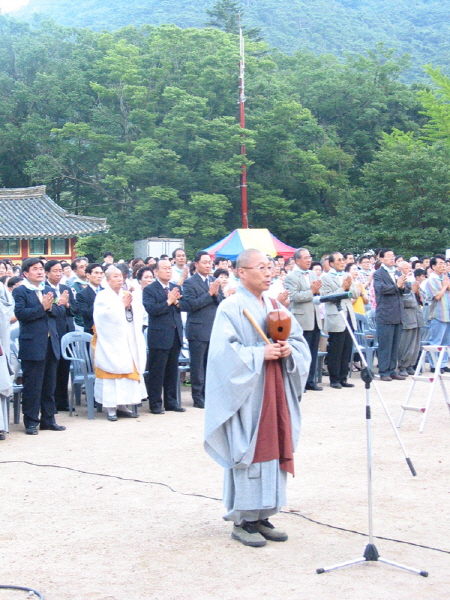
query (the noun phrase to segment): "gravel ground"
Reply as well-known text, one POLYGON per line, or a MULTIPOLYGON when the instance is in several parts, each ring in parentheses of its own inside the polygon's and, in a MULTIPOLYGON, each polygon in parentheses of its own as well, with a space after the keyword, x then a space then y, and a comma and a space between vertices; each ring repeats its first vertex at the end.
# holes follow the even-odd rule
MULTIPOLYGON (((84 405, 79 407, 78 416, 58 415, 58 422, 67 426, 66 432, 43 431, 37 436, 25 436, 22 425, 13 425, 6 441, 0 442, 0 469, 2 520, 0 531, 0 584, 27 586, 39 590, 47 600, 177 600, 312 599, 446 600, 450 599, 449 540, 450 489, 449 414, 440 391, 433 402, 424 433, 418 434, 420 413, 408 413, 399 432, 418 474, 413 478, 374 388, 371 393, 373 446, 373 515, 375 543, 381 557, 430 572, 428 579, 376 561, 318 575, 315 569, 360 557, 366 547, 368 530, 365 398, 364 384, 354 376, 355 389, 331 390, 326 382, 322 392, 307 392, 302 402, 303 429, 296 457, 296 477, 288 482, 288 506, 273 521, 291 535, 288 543, 269 543, 263 548, 247 548, 230 538, 230 524, 221 520, 224 510, 221 502, 222 470, 202 450, 203 411, 193 408, 188 388, 183 389, 184 414, 151 415, 144 405, 139 418, 108 422, 104 412, 89 422, 84 405)), ((376 383, 393 418, 396 423, 411 380, 376 383)), ((0 591, 0 599, 26 598, 25 592, 0 591)), ((429 388, 419 383, 415 404, 421 404, 429 388)))

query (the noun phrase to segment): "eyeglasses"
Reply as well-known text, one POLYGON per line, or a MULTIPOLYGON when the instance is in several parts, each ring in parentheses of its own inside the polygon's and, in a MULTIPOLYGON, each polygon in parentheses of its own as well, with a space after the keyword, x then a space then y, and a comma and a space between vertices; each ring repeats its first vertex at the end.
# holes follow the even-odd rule
POLYGON ((273 270, 273 266, 271 265, 259 265, 261 266, 253 267, 240 267, 240 268, 252 270, 257 270, 262 273, 263 272, 267 271, 270 272, 273 270))

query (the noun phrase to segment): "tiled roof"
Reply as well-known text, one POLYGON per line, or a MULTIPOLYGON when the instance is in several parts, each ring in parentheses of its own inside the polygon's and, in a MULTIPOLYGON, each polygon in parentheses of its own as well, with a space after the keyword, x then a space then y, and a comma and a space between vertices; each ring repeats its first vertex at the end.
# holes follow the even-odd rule
POLYGON ((0 188, 0 238, 34 238, 57 237, 64 238, 96 233, 108 230, 106 219, 86 216, 72 215, 55 203, 46 193, 46 185, 27 188, 0 188))

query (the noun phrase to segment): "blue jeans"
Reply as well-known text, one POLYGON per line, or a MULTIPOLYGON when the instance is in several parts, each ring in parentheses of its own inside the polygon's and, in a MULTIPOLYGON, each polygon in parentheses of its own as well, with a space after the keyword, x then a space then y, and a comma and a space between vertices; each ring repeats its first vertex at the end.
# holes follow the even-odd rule
POLYGON ((397 361, 398 357, 398 350, 402 333, 402 324, 385 324, 377 321, 376 326, 379 346, 378 351, 378 367, 380 376, 384 377, 396 374, 397 361))
MULTIPOLYGON (((436 319, 432 319, 430 322, 429 339, 429 345, 450 346, 450 323, 440 321, 436 319)), ((445 353, 443 358, 442 367, 445 367, 447 363, 448 357, 447 353, 445 353)), ((429 354, 429 358, 431 366, 436 367, 434 366, 431 354, 429 354)))

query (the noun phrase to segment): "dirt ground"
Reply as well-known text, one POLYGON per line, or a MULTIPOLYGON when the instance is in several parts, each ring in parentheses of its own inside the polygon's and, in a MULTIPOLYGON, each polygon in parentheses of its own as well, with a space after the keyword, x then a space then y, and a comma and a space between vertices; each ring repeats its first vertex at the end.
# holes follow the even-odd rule
MULTIPOLYGON (((332 390, 325 382, 323 392, 307 392, 302 402, 303 431, 296 455, 296 477, 288 482, 288 507, 272 520, 291 535, 288 543, 269 543, 263 548, 247 548, 230 538, 231 525, 221 519, 224 512, 221 502, 222 470, 205 453, 202 445, 203 411, 193 408, 188 387, 183 389, 184 414, 151 415, 145 405, 138 418, 108 422, 104 412, 89 422, 84 405, 79 407, 78 416, 58 415, 58 422, 67 426, 66 432, 43 431, 37 436, 25 436, 22 425, 12 425, 6 441, 0 442, 1 525, 0 530, 0 584, 27 586, 38 590, 49 600, 189 600, 299 599, 448 600, 450 596, 450 458, 449 447, 450 415, 440 391, 433 401, 424 433, 418 434, 420 413, 408 413, 399 432, 418 474, 413 478, 374 388, 371 393, 373 446, 373 515, 375 542, 381 557, 430 572, 427 578, 376 561, 318 575, 315 569, 361 557, 366 544, 368 525, 366 451, 365 389, 362 382, 354 376, 355 389, 332 390)), ((395 423, 411 382, 376 383, 395 423)), ((425 384, 417 384, 416 404, 421 404, 429 391, 425 384)), ((26 598, 26 593, 0 590, 0 599, 26 598)))

